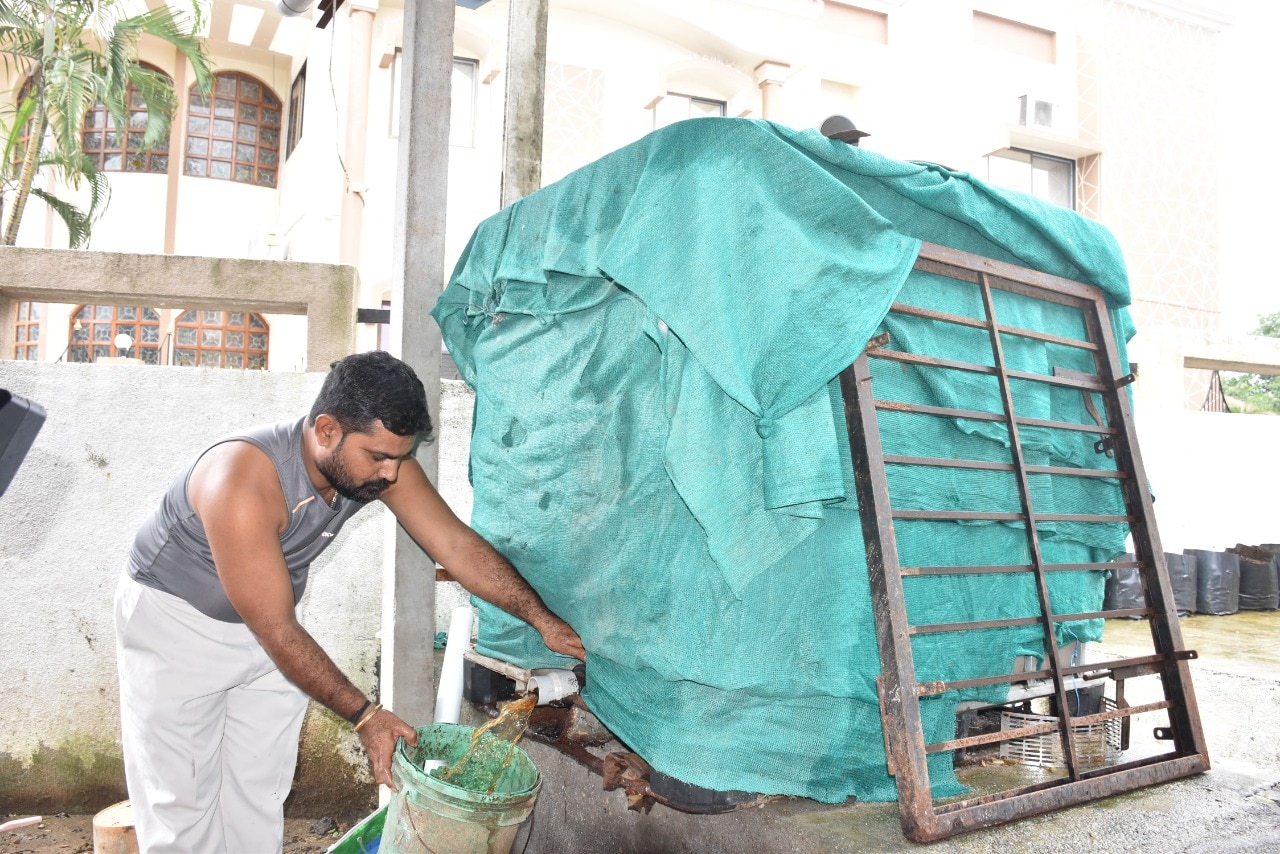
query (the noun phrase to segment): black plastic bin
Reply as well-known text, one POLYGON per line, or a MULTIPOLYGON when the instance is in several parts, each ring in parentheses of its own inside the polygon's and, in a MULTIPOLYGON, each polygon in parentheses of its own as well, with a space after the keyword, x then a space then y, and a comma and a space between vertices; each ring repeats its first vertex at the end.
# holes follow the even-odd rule
POLYGON ((1239 611, 1240 566, 1238 556, 1231 552, 1191 549, 1185 552, 1187 559, 1195 561, 1197 576, 1197 596, 1196 613, 1209 615, 1228 615, 1239 611))

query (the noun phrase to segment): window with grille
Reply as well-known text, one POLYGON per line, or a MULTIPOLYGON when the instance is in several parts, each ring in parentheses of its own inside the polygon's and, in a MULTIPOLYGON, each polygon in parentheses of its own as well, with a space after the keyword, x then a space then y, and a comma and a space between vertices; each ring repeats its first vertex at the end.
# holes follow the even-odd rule
POLYGON ((268 187, 277 186, 281 127, 281 101, 264 83, 238 72, 216 73, 212 97, 203 96, 194 85, 190 92, 184 174, 222 179, 268 187))
POLYGON ((41 316, 40 305, 32 302, 19 302, 15 332, 14 360, 38 360, 41 327, 40 322, 41 316))
MULTIPOLYGON (((149 116, 147 106, 140 93, 130 81, 126 88, 127 126, 123 134, 115 125, 115 121, 104 104, 98 101, 86 114, 82 134, 83 149, 86 155, 93 159, 98 168, 104 171, 117 171, 163 173, 168 172, 169 156, 167 136, 152 149, 144 150, 142 146, 149 116)), ((147 69, 158 75, 167 76, 157 68, 147 65, 147 69)))
POLYGON ((173 364, 184 366, 267 369, 269 326, 259 314, 249 312, 194 309, 185 312, 176 320, 173 364))
POLYGON ((147 307, 99 305, 81 305, 72 314, 67 361, 83 363, 92 362, 102 358, 125 355, 137 358, 147 364, 158 365, 160 361, 160 315, 155 309, 147 307), (122 333, 128 335, 133 343, 126 353, 117 351, 114 338, 122 333))

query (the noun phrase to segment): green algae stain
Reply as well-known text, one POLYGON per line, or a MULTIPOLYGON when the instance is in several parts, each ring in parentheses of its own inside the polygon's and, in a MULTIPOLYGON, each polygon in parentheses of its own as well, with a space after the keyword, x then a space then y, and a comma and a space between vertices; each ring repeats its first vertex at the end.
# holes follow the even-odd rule
POLYGON ((54 747, 41 743, 30 757, 23 758, 7 753, 0 754, 0 801, 8 812, 94 812, 126 798, 122 752, 118 741, 92 735, 69 736, 54 747))

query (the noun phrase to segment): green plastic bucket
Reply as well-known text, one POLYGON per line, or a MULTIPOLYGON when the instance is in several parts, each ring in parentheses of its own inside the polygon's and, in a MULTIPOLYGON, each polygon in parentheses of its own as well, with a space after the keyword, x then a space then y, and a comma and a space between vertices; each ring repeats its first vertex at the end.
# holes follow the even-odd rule
POLYGON ((378 854, 509 854, 521 823, 532 813, 541 782, 537 767, 519 746, 491 793, 472 792, 430 776, 422 767, 426 760, 439 759, 452 766, 470 749, 474 728, 456 724, 436 724, 417 729, 418 743, 415 748, 400 740, 393 756, 392 777, 399 791, 393 794, 388 809, 378 854))

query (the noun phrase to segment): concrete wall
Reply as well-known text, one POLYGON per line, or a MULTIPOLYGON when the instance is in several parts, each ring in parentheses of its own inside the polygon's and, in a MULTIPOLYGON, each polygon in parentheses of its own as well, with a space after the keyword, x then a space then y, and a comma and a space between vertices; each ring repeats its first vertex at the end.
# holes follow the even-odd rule
MULTIPOLYGON (((0 721, 0 801, 6 811, 96 810, 123 797, 111 600, 134 532, 180 469, 211 441, 238 428, 305 415, 324 377, 316 373, 276 373, 115 365, 50 364, 0 361, 0 387, 41 404, 49 415, 28 456, 0 502, 0 695, 10 698, 0 721)), ((299 610, 304 624, 360 688, 375 691, 379 664, 383 563, 390 518, 377 504, 356 516, 312 569, 311 582, 299 610)), ((365 810, 375 796, 357 742, 333 716, 313 705, 305 730, 295 806, 312 815, 365 810)), ((470 515, 466 462, 471 406, 465 387, 451 382, 442 396, 442 493, 465 519, 470 515)), ((456 584, 440 585, 439 607, 446 610, 464 599, 456 584)))

